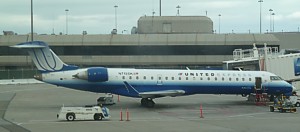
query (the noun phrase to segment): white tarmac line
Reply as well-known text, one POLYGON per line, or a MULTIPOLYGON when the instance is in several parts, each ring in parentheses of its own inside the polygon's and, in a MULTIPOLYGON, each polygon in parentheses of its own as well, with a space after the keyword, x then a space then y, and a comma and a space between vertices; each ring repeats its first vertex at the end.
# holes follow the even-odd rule
POLYGON ((254 117, 254 115, 258 115, 270 113, 271 112, 264 112, 262 113, 256 113, 246 114, 242 114, 238 115, 228 116, 229 118, 238 117, 254 117))

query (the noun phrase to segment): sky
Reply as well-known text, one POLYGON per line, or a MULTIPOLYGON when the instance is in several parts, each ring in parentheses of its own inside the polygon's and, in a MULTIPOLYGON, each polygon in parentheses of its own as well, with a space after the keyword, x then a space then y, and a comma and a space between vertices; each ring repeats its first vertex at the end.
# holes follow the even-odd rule
MULTIPOLYGON (((142 16, 152 16, 154 11, 155 16, 159 16, 159 0, 74 0, 33 0, 34 20, 34 32, 41 34, 49 34, 53 33, 57 34, 61 33, 66 34, 66 16, 68 16, 68 34, 82 34, 83 31, 87 31, 88 34, 109 34, 115 27, 115 10, 117 15, 117 21, 118 33, 129 34, 133 26, 137 26, 138 19, 142 16), (66 15, 66 9, 69 10, 66 15), (117 8, 114 7, 117 4, 117 8)), ((176 16, 177 12, 177 5, 181 7, 179 11, 181 16, 206 16, 210 17, 214 25, 214 30, 219 31, 219 23, 221 33, 250 33, 260 33, 260 2, 257 0, 162 0, 162 16, 176 16)), ((262 15, 262 33, 270 32, 270 13, 269 9, 272 9, 275 14, 271 19, 271 23, 274 23, 274 32, 298 32, 300 25, 300 0, 263 0, 261 13, 262 15)), ((0 36, 2 31, 13 31, 19 34, 25 34, 30 33, 30 0, 0 0, 0 36)))

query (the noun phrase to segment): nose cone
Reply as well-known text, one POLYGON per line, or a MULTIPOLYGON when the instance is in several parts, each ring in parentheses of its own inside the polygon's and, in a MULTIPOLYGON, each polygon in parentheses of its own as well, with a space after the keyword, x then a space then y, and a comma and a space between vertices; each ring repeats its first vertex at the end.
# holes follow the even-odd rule
POLYGON ((292 92, 294 89, 294 87, 290 84, 284 81, 274 81, 270 82, 268 86, 269 86, 269 90, 268 88, 269 94, 278 95, 282 94, 287 95, 293 94, 292 93, 292 92))
POLYGON ((34 74, 34 79, 41 81, 43 81, 42 74, 36 74, 35 76, 34 74))
POLYGON ((294 86, 288 83, 287 82, 284 94, 290 96, 294 90, 296 88, 294 86))

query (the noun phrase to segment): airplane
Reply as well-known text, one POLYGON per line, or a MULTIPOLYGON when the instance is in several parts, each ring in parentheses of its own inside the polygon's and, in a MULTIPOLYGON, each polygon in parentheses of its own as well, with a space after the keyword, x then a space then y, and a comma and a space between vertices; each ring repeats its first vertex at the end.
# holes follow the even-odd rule
POLYGON ((99 93, 110 93, 130 97, 141 98, 141 105, 150 108, 154 107, 155 103, 152 99, 169 96, 171 97, 184 96, 196 94, 235 94, 248 95, 254 92, 256 88, 261 88, 260 92, 266 93, 269 95, 278 95, 283 94, 290 95, 295 88, 290 84, 285 81, 278 76, 272 73, 264 71, 241 71, 219 70, 191 70, 187 68, 186 70, 154 69, 144 69, 116 68, 96 67, 80 68, 77 66, 65 64, 50 48, 48 44, 42 41, 34 41, 17 44, 11 47, 23 49, 27 50, 35 65, 40 72, 40 73, 34 76, 35 79, 51 84, 77 90, 87 91, 99 93))

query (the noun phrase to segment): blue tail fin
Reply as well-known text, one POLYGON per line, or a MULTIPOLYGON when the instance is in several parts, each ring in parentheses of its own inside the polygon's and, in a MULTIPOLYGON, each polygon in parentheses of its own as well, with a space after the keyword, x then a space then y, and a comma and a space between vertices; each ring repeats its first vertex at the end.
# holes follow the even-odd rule
POLYGON ((53 52, 45 42, 39 41, 32 41, 34 42, 29 42, 21 43, 10 47, 17 48, 26 49, 28 52, 34 63, 39 71, 44 72, 65 71, 68 70, 74 70, 79 68, 76 66, 72 66, 68 65, 61 61, 59 57, 53 52))

